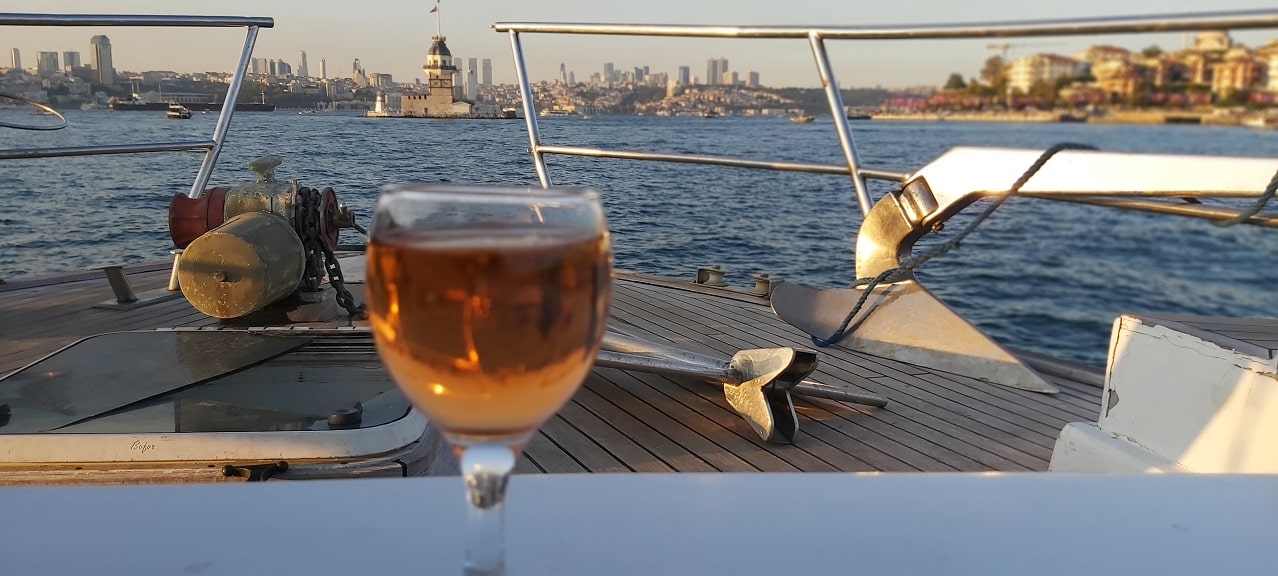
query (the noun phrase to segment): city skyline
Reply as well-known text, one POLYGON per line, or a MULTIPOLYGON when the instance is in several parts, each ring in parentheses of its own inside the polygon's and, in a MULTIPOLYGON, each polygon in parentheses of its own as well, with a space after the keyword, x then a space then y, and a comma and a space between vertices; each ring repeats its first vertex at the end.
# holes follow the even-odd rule
MULTIPOLYGON (((598 6, 585 0, 550 0, 536 5, 504 0, 483 3, 441 3, 442 29, 455 56, 493 61, 492 82, 509 84, 515 79, 508 37, 489 30, 495 21, 574 21, 767 24, 921 24, 909 17, 923 12, 930 22, 995 21, 1187 11, 1189 3, 1170 10, 1164 2, 1141 0, 1118 7, 1096 0, 1078 0, 1067 7, 992 1, 977 9, 934 0, 903 0, 859 4, 856 15, 832 0, 791 0, 779 14, 775 3, 756 0, 707 0, 691 6, 660 0, 639 6, 598 6)), ((334 63, 360 59, 368 71, 389 74, 401 83, 424 77, 421 68, 436 23, 429 11, 435 2, 391 0, 378 11, 338 17, 296 0, 282 0, 266 8, 244 0, 227 0, 217 6, 216 14, 275 17, 276 27, 260 32, 253 57, 289 62, 296 70, 300 53, 334 63)), ((766 85, 812 87, 819 83, 806 41, 787 41, 627 38, 528 35, 523 38, 532 80, 556 80, 561 63, 582 82, 611 62, 621 71, 641 66, 677 79, 685 66, 704 83, 708 59, 725 59, 733 72, 757 72, 766 85)), ((79 52, 92 62, 91 36, 110 36, 114 69, 131 71, 218 72, 233 70, 243 33, 224 29, 26 28, 6 28, 4 49, 19 48, 29 68, 38 52, 79 52)), ((866 50, 866 42, 828 42, 836 74, 842 85, 896 87, 940 84, 952 72, 975 77, 985 59, 994 54, 987 40, 876 42, 877 51, 866 50)), ((1153 34, 1122 37, 1067 37, 1013 43, 1008 59, 1040 52, 1070 54, 1100 41, 1136 50, 1154 43, 1172 51, 1181 47, 1183 34, 1153 34)), ((171 2, 156 0, 121 0, 110 5, 113 13, 176 13, 171 2)), ((102 12, 97 2, 64 0, 47 3, 49 12, 102 12)), ((1219 0, 1211 10, 1256 9, 1270 7, 1257 0, 1219 0)), ((1273 32, 1233 32, 1235 40, 1254 46, 1273 38, 1273 32)), ((212 13, 182 9, 182 13, 212 13)))

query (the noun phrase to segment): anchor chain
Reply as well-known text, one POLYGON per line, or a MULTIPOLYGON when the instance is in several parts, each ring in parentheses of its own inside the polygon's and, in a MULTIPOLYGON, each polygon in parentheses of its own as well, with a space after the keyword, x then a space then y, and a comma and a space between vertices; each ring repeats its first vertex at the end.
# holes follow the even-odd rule
POLYGON ((303 243, 306 260, 306 264, 300 288, 304 292, 315 292, 321 290, 321 284, 326 274, 335 290, 337 303, 348 312, 352 320, 362 319, 364 315, 363 307, 356 304, 353 297, 344 284, 344 277, 337 258, 324 236, 321 224, 323 194, 317 189, 300 186, 295 193, 294 214, 295 229, 303 243))

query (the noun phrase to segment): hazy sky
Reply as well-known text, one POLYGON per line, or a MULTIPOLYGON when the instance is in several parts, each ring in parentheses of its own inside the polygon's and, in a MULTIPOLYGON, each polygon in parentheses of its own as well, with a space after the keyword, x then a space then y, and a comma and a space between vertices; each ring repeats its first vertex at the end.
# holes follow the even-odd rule
MULTIPOLYGON (((1273 8, 1272 0, 1217 0, 1197 2, 1144 0, 1071 0, 1064 2, 1013 0, 653 0, 617 3, 609 0, 442 0, 443 31, 454 56, 492 58, 496 82, 512 82, 514 75, 507 36, 491 31, 490 24, 500 21, 617 22, 637 23, 851 25, 981 22, 1081 16, 1105 16, 1219 10, 1273 8)), ((220 0, 216 2, 177 2, 173 0, 0 0, 0 12, 204 14, 274 17, 276 26, 260 33, 254 56, 283 59, 297 66, 300 51, 306 51, 312 75, 318 75, 320 58, 327 58, 329 76, 349 76, 352 59, 359 58, 368 72, 392 73, 398 82, 424 76, 420 68, 435 25, 432 0, 379 0, 364 2, 329 2, 298 0, 220 0)), ((534 80, 555 78, 561 61, 583 81, 609 61, 621 69, 647 65, 654 72, 675 73, 679 65, 690 65, 693 75, 704 76, 708 57, 728 57, 731 69, 741 72, 758 71, 764 84, 774 86, 817 86, 815 67, 806 41, 784 40, 732 41, 525 35, 525 51, 534 80)), ((243 31, 227 29, 26 28, 0 27, 0 65, 8 66, 8 48, 20 48, 24 66, 35 66, 36 51, 79 51, 87 64, 89 37, 100 33, 111 37, 116 69, 194 71, 231 70, 243 39, 243 31)), ((836 73, 842 86, 900 86, 941 84, 952 71, 976 77, 983 61, 993 53, 986 40, 933 42, 828 42, 836 73)), ((1030 39, 1008 51, 1009 58, 1042 51, 1070 54, 1094 43, 1110 43, 1137 49, 1156 43, 1168 49, 1181 47, 1182 34, 1131 37, 1030 39)), ((1235 39, 1255 46, 1278 36, 1278 32, 1235 32, 1235 39)))

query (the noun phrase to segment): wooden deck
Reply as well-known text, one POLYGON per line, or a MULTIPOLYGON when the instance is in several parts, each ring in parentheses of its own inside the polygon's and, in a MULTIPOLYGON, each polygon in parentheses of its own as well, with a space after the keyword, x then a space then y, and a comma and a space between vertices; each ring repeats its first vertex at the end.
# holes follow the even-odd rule
MULTIPOLYGON (((616 369, 598 369, 571 402, 545 426, 527 448, 518 470, 524 472, 970 471, 1045 471, 1057 433, 1069 421, 1096 421, 1100 394, 1096 374, 1084 374, 1081 381, 1047 375, 1062 391, 1054 396, 1020 391, 839 348, 819 349, 819 368, 811 378, 828 384, 843 384, 887 397, 890 405, 879 409, 820 399, 795 398, 801 429, 795 445, 764 444, 728 406, 721 391, 704 383, 616 369)), ((182 297, 128 311, 106 310, 91 307, 113 297, 102 273, 86 273, 36 281, 19 281, 0 285, 0 374, 6 374, 82 337, 105 332, 179 326, 216 326, 219 322, 194 311, 182 297)), ((739 349, 779 346, 814 348, 805 334, 779 320, 760 299, 707 293, 715 290, 625 274, 616 282, 612 321, 634 332, 726 358, 739 349)), ((169 279, 166 266, 151 265, 131 268, 129 278, 138 293, 164 287, 169 279)), ((348 278, 363 276, 348 269, 348 278)), ((360 285, 351 285, 358 300, 360 285)))

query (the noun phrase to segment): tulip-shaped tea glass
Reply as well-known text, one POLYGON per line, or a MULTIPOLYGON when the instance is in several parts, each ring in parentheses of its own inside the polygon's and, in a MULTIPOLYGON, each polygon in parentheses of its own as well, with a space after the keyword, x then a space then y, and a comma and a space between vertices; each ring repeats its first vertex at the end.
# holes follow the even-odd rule
POLYGON ((470 504, 465 574, 502 574, 504 570, 503 502, 508 478, 527 440, 574 394, 590 371, 606 325, 611 292, 612 260, 610 242, 598 192, 583 188, 521 188, 390 184, 382 189, 373 222, 367 256, 366 297, 377 348, 393 379, 414 405, 444 434, 458 453, 470 504))

